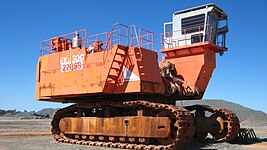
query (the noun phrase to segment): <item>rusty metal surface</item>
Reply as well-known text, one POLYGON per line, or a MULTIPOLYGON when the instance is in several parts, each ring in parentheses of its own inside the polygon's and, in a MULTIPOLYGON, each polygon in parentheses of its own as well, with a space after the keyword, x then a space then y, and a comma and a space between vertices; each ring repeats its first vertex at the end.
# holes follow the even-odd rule
MULTIPOLYGON (((155 150, 160 149, 176 149, 183 148, 190 143, 193 138, 195 130, 193 118, 187 110, 182 107, 176 107, 171 105, 155 103, 144 101, 137 100, 139 101, 121 102, 97 102, 85 104, 78 104, 70 106, 66 108, 61 109, 56 112, 51 123, 52 127, 52 133, 57 141, 67 143, 89 145, 100 146, 121 148, 136 149, 151 149, 155 150), (80 113, 75 113, 79 109, 86 109, 86 110, 94 108, 104 108, 107 106, 111 106, 117 109, 121 109, 123 108, 127 109, 138 108, 144 108, 144 112, 140 111, 133 116, 143 117, 141 116, 151 114, 150 116, 162 118, 168 117, 169 120, 171 120, 170 128, 171 128, 169 135, 165 138, 158 138, 136 137, 120 136, 112 135, 114 136, 104 135, 93 135, 71 134, 71 135, 62 133, 67 130, 61 126, 65 124, 60 122, 60 120, 65 117, 75 117, 80 113), (62 131, 59 129, 62 128, 62 131)), ((115 111, 110 114, 108 113, 97 116, 107 116, 112 115, 115 111)), ((120 116, 126 118, 130 114, 126 114, 126 116, 120 116)))
POLYGON ((194 115, 195 124, 196 130, 196 137, 201 139, 205 139, 208 133, 210 133, 216 141, 222 141, 229 142, 235 139, 239 132, 240 128, 239 120, 237 116, 231 111, 227 109, 223 108, 212 108, 208 106, 204 105, 194 105, 184 107, 190 111, 196 111, 194 115), (210 117, 205 116, 205 112, 213 113, 210 117))
POLYGON ((240 130, 240 126, 238 116, 237 118, 236 114, 229 110, 224 108, 214 108, 212 109, 216 112, 222 113, 225 117, 225 120, 224 120, 227 124, 226 129, 223 131, 226 131, 226 135, 223 137, 218 139, 218 141, 227 141, 225 142, 232 141, 236 137, 240 130))
POLYGON ((251 144, 259 142, 261 142, 261 139, 258 137, 257 136, 252 128, 240 128, 240 131, 237 136, 232 142, 231 140, 231 143, 236 144, 251 144))
POLYGON ((61 131, 65 134, 71 134, 92 135, 113 136, 138 137, 164 138, 168 136, 170 132, 170 119, 167 117, 163 117, 135 116, 130 117, 119 117, 109 118, 87 117, 65 117, 60 120, 59 127, 61 131))

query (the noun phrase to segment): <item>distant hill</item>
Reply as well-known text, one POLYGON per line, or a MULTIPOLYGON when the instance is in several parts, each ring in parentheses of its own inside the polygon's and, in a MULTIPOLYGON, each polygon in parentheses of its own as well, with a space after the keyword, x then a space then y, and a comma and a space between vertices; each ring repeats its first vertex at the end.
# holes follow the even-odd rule
MULTIPOLYGON (((180 105, 185 106, 198 104, 203 105, 208 105, 212 107, 225 108, 231 110, 235 113, 236 113, 240 121, 242 126, 259 126, 266 125, 267 127, 267 114, 261 111, 254 110, 235 103, 230 102, 222 100, 189 100, 187 101, 178 101, 177 100, 176 105, 180 105)), ((24 118, 39 118, 36 116, 32 115, 33 113, 40 114, 47 114, 52 118, 54 114, 58 109, 48 108, 46 108, 36 112, 32 111, 28 112, 26 111, 22 112, 14 110, 1 110, 0 108, 0 117, 5 117, 24 118)))
POLYGON ((16 110, 4 110, 0 109, 0 116, 4 115, 8 113, 13 114, 13 115, 16 114, 16 110))
POLYGON ((52 118, 54 114, 59 108, 55 109, 51 108, 46 108, 41 110, 36 112, 36 113, 41 114, 47 114, 52 118))
POLYGON ((22 118, 30 118, 28 119, 40 118, 40 116, 33 115, 33 114, 37 114, 44 115, 48 114, 50 118, 52 118, 54 114, 58 109, 48 108, 44 108, 46 109, 43 109, 39 111, 35 112, 36 111, 27 111, 25 110, 24 112, 13 110, 1 110, 0 108, 0 117, 5 117, 22 118))
MULTIPOLYGON (((246 126, 252 126, 250 125, 256 126, 267 125, 267 114, 261 111, 254 110, 243 106, 238 104, 222 100, 189 100, 187 101, 182 101, 182 106, 194 105, 197 104, 204 105, 208 105, 212 107, 225 108, 226 108, 234 112, 238 117, 241 123, 241 125, 246 126)), ((181 105, 181 102, 177 100, 176 105, 181 105)))

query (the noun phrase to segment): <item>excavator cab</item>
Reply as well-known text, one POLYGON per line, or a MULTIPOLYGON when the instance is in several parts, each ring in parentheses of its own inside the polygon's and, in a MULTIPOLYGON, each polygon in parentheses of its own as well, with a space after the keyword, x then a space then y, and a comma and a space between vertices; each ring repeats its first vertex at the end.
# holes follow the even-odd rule
POLYGON ((164 46, 166 48, 170 48, 178 46, 183 46, 201 42, 209 42, 215 44, 220 47, 224 51, 228 50, 225 44, 226 34, 228 31, 228 27, 227 14, 220 8, 214 4, 208 4, 180 11, 174 12, 173 17, 171 22, 164 23, 164 35, 163 40, 165 41, 164 46))
POLYGON ((171 82, 168 87, 172 93, 178 89, 184 88, 185 89, 189 89, 186 95, 199 95, 198 99, 202 97, 206 89, 212 73, 216 66, 216 53, 223 55, 227 48, 225 45, 226 39, 226 34, 228 31, 227 15, 224 11, 214 4, 208 4, 179 11, 173 13, 172 22, 164 23, 164 31, 161 35, 162 52, 166 54, 162 60, 161 64, 161 68, 169 68, 169 64, 173 64, 176 73, 172 74, 171 79, 164 77, 164 78, 171 82), (181 83, 189 83, 186 85, 181 85, 181 83))

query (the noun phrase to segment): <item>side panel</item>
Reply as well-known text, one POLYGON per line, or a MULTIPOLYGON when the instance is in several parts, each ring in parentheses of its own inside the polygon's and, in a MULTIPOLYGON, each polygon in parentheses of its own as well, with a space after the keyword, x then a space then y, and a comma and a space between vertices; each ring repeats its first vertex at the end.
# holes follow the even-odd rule
POLYGON ((59 101, 69 98, 79 100, 79 97, 84 97, 93 98, 97 95, 99 96, 108 94, 143 93, 155 93, 164 94, 164 87, 160 73, 157 60, 157 53, 153 51, 134 47, 126 47, 119 45, 115 45, 112 50, 108 50, 94 53, 91 54, 87 53, 85 48, 79 49, 79 48, 47 55, 39 58, 39 65, 37 65, 36 82, 36 97, 38 100, 59 101))
POLYGON ((213 47, 209 45, 198 45, 200 46, 195 46, 193 47, 180 49, 166 50, 167 57, 168 61, 174 64, 175 64, 175 68, 177 73, 177 76, 181 79, 187 82, 191 85, 196 86, 200 91, 202 94, 205 91, 209 81, 216 66, 215 52, 214 47, 213 47))
POLYGON ((160 70, 158 66, 157 57, 157 53, 154 51, 149 50, 145 49, 140 49, 136 47, 133 46, 129 48, 128 52, 128 56, 125 61, 124 69, 118 83, 115 88, 114 92, 117 93, 123 93, 136 92, 138 87, 139 87, 138 92, 147 93, 153 93, 163 94, 165 89, 164 88, 160 74, 160 70))
POLYGON ((40 75, 39 92, 40 96, 48 97, 53 96, 74 95, 78 94, 91 93, 95 93, 102 92, 104 85, 106 81, 108 71, 110 67, 111 61, 104 61, 107 60, 111 60, 114 55, 114 50, 106 51, 100 53, 96 53, 87 55, 85 49, 75 49, 73 50, 51 54, 40 58, 41 66, 40 75))

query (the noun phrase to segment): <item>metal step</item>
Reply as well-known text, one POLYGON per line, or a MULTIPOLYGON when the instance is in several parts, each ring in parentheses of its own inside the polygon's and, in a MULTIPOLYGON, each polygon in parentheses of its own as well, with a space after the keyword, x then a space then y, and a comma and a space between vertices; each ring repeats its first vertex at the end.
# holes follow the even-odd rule
POLYGON ((121 60, 115 60, 115 59, 112 61, 119 63, 123 63, 123 61, 121 60))
POLYGON ((115 80, 119 77, 115 75, 108 75, 108 78, 115 80))

